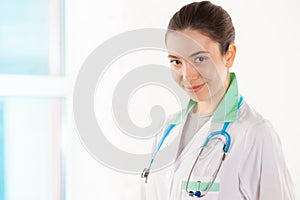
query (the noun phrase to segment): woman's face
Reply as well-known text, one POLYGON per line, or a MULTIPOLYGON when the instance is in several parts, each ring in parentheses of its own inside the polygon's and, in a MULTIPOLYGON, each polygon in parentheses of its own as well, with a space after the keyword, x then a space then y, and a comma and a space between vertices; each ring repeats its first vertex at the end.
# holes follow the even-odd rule
POLYGON ((219 44, 208 37, 195 30, 187 29, 181 31, 174 31, 167 33, 166 44, 169 54, 168 56, 172 70, 172 74, 174 79, 192 99, 198 102, 211 100, 217 95, 223 95, 228 87, 229 81, 229 75, 228 68, 231 67, 232 63, 228 65, 228 56, 221 54, 219 44))

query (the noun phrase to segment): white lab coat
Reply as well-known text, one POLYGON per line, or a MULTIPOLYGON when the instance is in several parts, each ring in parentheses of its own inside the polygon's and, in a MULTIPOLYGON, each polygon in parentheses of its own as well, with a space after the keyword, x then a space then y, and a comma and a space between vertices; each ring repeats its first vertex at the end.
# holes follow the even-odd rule
MULTIPOLYGON (((225 159, 215 182, 220 184, 220 188, 219 192, 210 192, 202 199, 209 200, 239 200, 243 199, 248 200, 292 200, 296 199, 292 181, 283 156, 280 140, 269 122, 248 105, 244 100, 240 108, 238 120, 230 124, 227 130, 231 137, 232 141, 230 149, 225 159)), ((223 124, 213 123, 211 118, 195 135, 179 156, 175 150, 170 155, 174 161, 171 165, 161 170, 150 173, 147 185, 142 181, 142 200, 167 200, 192 199, 197 197, 189 197, 185 190, 182 190, 182 181, 186 181, 189 173, 201 146, 209 133, 222 129, 223 124)), ((179 148, 180 140, 180 136, 186 117, 182 123, 174 128, 163 145, 165 149, 170 144, 175 142, 179 148)), ((197 176, 191 176, 194 181, 206 179, 203 169, 206 164, 201 161, 196 167, 194 171, 197 176)), ((169 124, 176 115, 172 115, 166 122, 154 145, 154 150, 163 133, 169 124)), ((159 152, 154 162, 160 162, 159 152)))

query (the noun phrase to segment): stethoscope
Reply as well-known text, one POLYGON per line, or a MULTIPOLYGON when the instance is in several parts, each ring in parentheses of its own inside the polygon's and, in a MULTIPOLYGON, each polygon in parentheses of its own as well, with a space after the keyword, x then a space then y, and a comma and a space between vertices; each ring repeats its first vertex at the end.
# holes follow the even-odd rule
MULTIPOLYGON (((229 150, 231 143, 231 138, 227 131, 226 131, 228 127, 231 122, 224 122, 222 130, 210 133, 201 147, 201 149, 191 169, 189 174, 185 188, 186 192, 191 196, 202 197, 206 195, 214 183, 215 180, 218 174, 222 164, 229 150), (211 140, 217 136, 222 136, 224 137, 226 141, 223 148, 223 155, 217 168, 209 184, 204 192, 199 191, 201 190, 193 191, 188 191, 188 187, 190 180, 191 175, 195 167, 198 160, 202 153, 204 148, 208 145, 211 140)), ((149 166, 149 167, 144 169, 141 175, 142 178, 146 178, 145 179, 146 184, 150 171, 152 165, 154 161, 156 156, 165 140, 168 136, 173 128, 177 125, 181 123, 180 119, 188 113, 190 109, 196 102, 192 100, 191 99, 186 109, 176 117, 174 121, 169 125, 165 132, 152 156, 149 166)), ((243 96, 240 96, 238 104, 238 109, 239 109, 243 100, 243 96)))

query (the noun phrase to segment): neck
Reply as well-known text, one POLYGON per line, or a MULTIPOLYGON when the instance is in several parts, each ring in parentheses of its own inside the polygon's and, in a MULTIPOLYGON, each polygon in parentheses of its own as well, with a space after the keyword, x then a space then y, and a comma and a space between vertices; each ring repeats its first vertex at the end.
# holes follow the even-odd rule
POLYGON ((230 81, 230 77, 228 76, 227 80, 224 82, 226 82, 220 90, 213 96, 208 100, 206 101, 201 101, 197 102, 193 111, 195 113, 200 115, 211 114, 216 110, 219 104, 226 92, 228 87, 229 87, 230 81))

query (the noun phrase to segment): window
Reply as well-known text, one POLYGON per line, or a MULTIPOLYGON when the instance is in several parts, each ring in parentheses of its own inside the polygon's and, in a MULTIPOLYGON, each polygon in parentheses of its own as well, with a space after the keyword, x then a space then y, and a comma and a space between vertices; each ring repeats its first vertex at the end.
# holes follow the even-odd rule
POLYGON ((65 200, 65 176, 64 171, 65 167, 64 154, 62 143, 64 132, 66 114, 66 81, 64 65, 64 11, 64 0, 28 0, 24 1, 16 0, 1 0, 0 5, 0 200, 30 200, 34 199, 45 200, 65 200))
POLYGON ((61 189, 63 179, 62 176, 62 154, 61 149, 62 115, 64 100, 59 98, 6 97, 1 99, 0 115, 1 157, 2 190, 4 190, 0 199, 14 200, 23 199, 37 199, 46 200, 61 199, 62 192, 61 189))
POLYGON ((61 20, 61 2, 58 0, 44 0, 40 1, 36 0, 28 0, 24 1, 18 0, 2 0, 0 3, 0 74, 14 74, 47 75, 51 74, 57 75, 62 73, 61 62, 62 61, 61 56, 62 49, 59 45, 62 39, 61 34, 62 25, 61 20))

